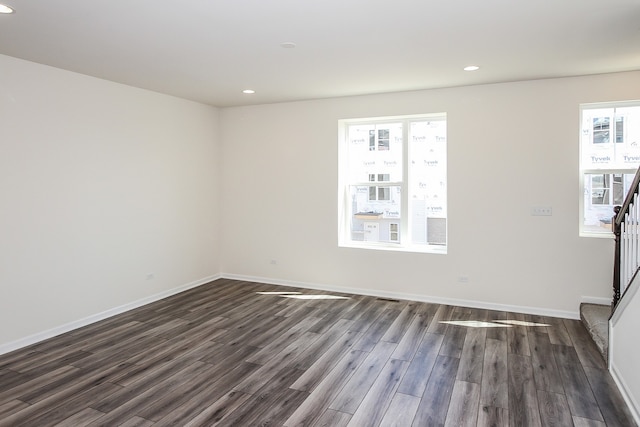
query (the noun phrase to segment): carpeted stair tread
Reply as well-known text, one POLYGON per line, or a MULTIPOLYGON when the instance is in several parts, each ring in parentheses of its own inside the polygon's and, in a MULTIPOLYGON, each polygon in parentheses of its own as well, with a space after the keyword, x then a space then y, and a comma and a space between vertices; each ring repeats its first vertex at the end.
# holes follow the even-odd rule
POLYGON ((580 313, 582 321, 605 360, 608 360, 608 343, 609 339, 608 334, 608 320, 611 313, 611 307, 607 305, 589 304, 581 304, 580 309, 580 313))

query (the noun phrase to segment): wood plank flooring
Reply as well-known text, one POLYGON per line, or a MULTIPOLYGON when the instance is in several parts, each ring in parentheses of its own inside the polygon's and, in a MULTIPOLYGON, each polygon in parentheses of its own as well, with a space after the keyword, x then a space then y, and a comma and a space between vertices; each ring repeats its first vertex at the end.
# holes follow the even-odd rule
POLYGON ((415 302, 389 300, 222 279, 0 357, 0 426, 367 426, 626 426, 636 425, 597 350, 579 321, 415 302))

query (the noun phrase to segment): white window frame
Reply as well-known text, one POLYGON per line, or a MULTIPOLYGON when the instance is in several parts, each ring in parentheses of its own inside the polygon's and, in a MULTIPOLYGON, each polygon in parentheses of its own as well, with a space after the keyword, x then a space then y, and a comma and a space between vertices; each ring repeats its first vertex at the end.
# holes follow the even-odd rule
MULTIPOLYGON (((588 167, 583 164, 584 159, 583 154, 585 147, 583 143, 583 115, 585 111, 597 109, 619 109, 631 107, 640 107, 640 101, 622 101, 618 102, 594 103, 580 104, 580 121, 578 133, 579 137, 579 163, 580 167, 579 182, 579 233, 580 237, 613 238, 613 233, 603 228, 603 231, 595 231, 584 224, 585 220, 585 195, 592 185, 584 178, 588 175, 594 174, 603 175, 612 175, 611 180, 611 186, 610 190, 613 191, 613 175, 635 175, 637 169, 633 168, 614 167, 600 168, 588 167)), ((609 141, 601 144, 604 146, 610 146, 617 150, 627 142, 628 134, 628 117, 623 114, 613 116, 613 120, 609 124, 609 141), (617 138, 617 117, 623 118, 623 140, 618 142, 617 138)), ((610 215, 612 219, 614 214, 613 207, 616 205, 602 204, 603 207, 610 207, 610 215)), ((625 181, 623 176, 623 200, 628 190, 625 185, 625 181)), ((592 135, 590 144, 594 144, 592 135)), ((610 195, 611 200, 614 195, 610 195)))
MULTIPOLYGON (((399 116, 392 116, 357 119, 344 119, 338 121, 338 141, 339 147, 338 172, 338 243, 340 247, 411 252, 446 254, 448 246, 448 220, 446 231, 446 244, 414 244, 410 243, 411 217, 409 203, 409 146, 408 139, 410 122, 442 120, 447 121, 447 113, 439 113, 399 116), (349 125, 389 124, 403 122, 403 134, 402 181, 377 181, 377 173, 375 183, 377 192, 379 187, 400 187, 401 195, 400 218, 393 222, 398 224, 400 236, 399 241, 385 242, 355 241, 351 239, 351 218, 353 214, 348 190, 350 186, 371 186, 372 181, 354 182, 347 182, 345 175, 347 159, 347 129, 349 125)), ((445 164, 445 181, 448 180, 448 173, 445 164)), ((376 134, 375 151, 378 151, 378 143, 376 134)), ((449 218, 447 213, 445 218, 449 218)))

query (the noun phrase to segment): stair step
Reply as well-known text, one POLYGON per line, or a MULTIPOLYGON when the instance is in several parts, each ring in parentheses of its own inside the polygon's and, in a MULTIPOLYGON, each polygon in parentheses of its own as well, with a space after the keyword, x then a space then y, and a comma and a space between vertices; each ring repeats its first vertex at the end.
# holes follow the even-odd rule
POLYGON ((582 322, 594 341, 605 361, 608 361, 608 344, 609 340, 608 331, 608 320, 611 313, 611 307, 607 305, 589 304, 584 303, 580 305, 580 314, 582 322))

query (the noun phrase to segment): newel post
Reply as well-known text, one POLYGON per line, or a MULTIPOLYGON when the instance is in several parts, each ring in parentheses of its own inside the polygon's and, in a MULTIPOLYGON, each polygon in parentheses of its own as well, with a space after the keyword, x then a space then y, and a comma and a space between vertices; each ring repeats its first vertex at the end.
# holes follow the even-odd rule
POLYGON ((621 209, 621 206, 614 206, 614 215, 612 219, 612 230, 615 236, 614 266, 613 279, 613 290, 612 311, 615 307, 620 299, 620 288, 621 266, 621 225, 616 221, 621 209))

